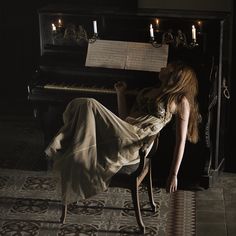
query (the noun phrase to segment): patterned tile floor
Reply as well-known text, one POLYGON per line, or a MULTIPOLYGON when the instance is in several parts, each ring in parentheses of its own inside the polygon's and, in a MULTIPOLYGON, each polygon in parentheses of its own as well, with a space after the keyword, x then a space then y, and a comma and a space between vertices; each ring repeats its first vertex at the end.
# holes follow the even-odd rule
MULTIPOLYGON (((211 189, 196 192, 184 191, 179 191, 179 196, 168 200, 170 206, 178 204, 179 208, 184 204, 185 213, 183 218, 175 212, 170 210, 168 220, 166 224, 172 225, 178 221, 180 226, 189 225, 189 220, 195 219, 196 227, 195 229, 188 228, 188 235, 207 236, 236 236, 236 173, 231 173, 223 172, 211 189), (194 210, 195 216, 191 215, 194 210), (189 200, 182 201, 186 198, 189 200)), ((0 155, 0 168, 5 169, 9 168, 14 169, 39 171, 45 169, 45 164, 40 161, 42 153, 42 138, 37 126, 32 120, 32 114, 28 111, 32 108, 26 106, 23 111, 17 107, 17 112, 12 109, 0 117, 0 143, 1 147, 9 147, 0 155), (11 120, 11 126, 16 128, 15 133, 7 137, 3 134, 9 130, 6 125, 11 120), (28 129, 22 128, 17 124, 26 122, 28 129), (30 143, 30 150, 27 148, 30 143), (19 144, 19 138, 22 140, 19 144), (27 159, 23 158, 28 155, 27 159)), ((55 191, 53 182, 49 182, 50 178, 45 180, 47 184, 38 182, 34 179, 26 178, 21 190, 14 189, 14 185, 12 181, 13 175, 6 175, 1 177, 0 185, 0 189, 4 189, 4 196, 9 193, 6 203, 2 204, 3 198, 0 198, 1 201, 0 214, 2 220, 5 215, 10 220, 15 213, 20 214, 28 215, 29 219, 33 215, 36 222, 26 221, 3 221, 1 220, 1 227, 0 236, 10 235, 11 229, 26 229, 25 235, 35 235, 33 232, 39 228, 39 223, 46 230, 50 222, 46 223, 39 220, 43 216, 51 218, 45 213, 45 209, 53 209, 59 209, 58 206, 59 202, 55 202, 53 207, 47 202, 34 201, 28 202, 24 198, 34 198, 38 196, 38 192, 32 195, 32 187, 37 192, 37 185, 47 188, 48 186, 55 191), (43 212, 40 216, 36 216, 32 213, 39 210, 43 212), (20 194, 18 199, 14 199, 15 193, 20 194), (30 210, 25 206, 31 205, 30 210), (13 187, 10 194, 10 186, 13 187), (5 190, 8 185, 8 192, 5 190)), ((170 236, 179 235, 183 236, 184 227, 177 228, 175 233, 170 227, 159 235, 166 235, 170 236)), ((60 235, 72 235, 78 226, 71 224, 70 229, 62 226, 59 227, 60 235)), ((55 235, 56 230, 52 232, 42 231, 44 235, 55 235)), ((53 222, 59 215, 58 210, 56 210, 55 215, 51 219, 53 222)), ((54 228, 58 228, 59 224, 54 222, 54 228)), ((87 226, 87 231, 95 232, 94 231, 87 226)), ((17 179, 22 185, 22 179, 17 179)), ((157 235, 155 232, 147 235, 157 235)), ((111 235, 103 232, 104 233, 99 235, 111 235)), ((44 198, 48 195, 44 191, 44 198)), ((113 215, 111 219, 117 219, 113 215)), ((79 209, 72 207, 75 211, 79 209)), ((79 235, 87 235, 89 234, 76 234, 79 235)), ((90 235, 97 235, 92 233, 90 235)))
MULTIPOLYGON (((86 200, 82 200, 68 205, 66 223, 62 225, 59 221, 61 215, 60 192, 59 178, 51 172, 43 171, 27 171, 8 169, 0 169, 0 235, 4 236, 17 235, 67 236, 86 235, 101 236, 112 235, 116 236, 135 235, 139 233, 129 190, 117 188, 109 188, 107 192, 99 194, 92 198, 86 200)), ((171 235, 182 236, 195 235, 195 193, 190 191, 179 191, 172 195, 167 194, 163 189, 154 188, 154 199, 157 205, 157 212, 151 212, 149 204, 147 190, 143 185, 139 191, 142 212, 142 216, 146 229, 145 235, 171 235)))

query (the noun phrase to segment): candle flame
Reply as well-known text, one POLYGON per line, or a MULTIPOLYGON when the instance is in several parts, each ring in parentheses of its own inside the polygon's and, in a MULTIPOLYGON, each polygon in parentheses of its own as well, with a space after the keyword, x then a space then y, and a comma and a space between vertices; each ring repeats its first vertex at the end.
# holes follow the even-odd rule
POLYGON ((202 23, 203 22, 199 21, 197 22, 200 27, 202 24, 202 23))
POLYGON ((58 19, 58 27, 62 27, 62 20, 60 19, 58 19))

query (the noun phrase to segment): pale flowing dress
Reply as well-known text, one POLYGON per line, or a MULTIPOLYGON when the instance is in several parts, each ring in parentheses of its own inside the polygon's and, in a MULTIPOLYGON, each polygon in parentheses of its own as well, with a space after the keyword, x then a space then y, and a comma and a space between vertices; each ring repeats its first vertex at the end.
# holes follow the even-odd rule
POLYGON ((54 162, 54 170, 59 172, 61 177, 62 191, 62 200, 68 202, 72 202, 91 197, 108 189, 110 178, 123 166, 140 162, 138 154, 140 147, 152 136, 158 133, 171 119, 172 115, 167 113, 163 104, 154 107, 154 100, 145 97, 145 89, 137 97, 135 107, 142 110, 144 114, 136 118, 128 117, 124 121, 96 100, 92 98, 77 98, 72 100, 67 106, 63 114, 63 125, 45 151, 48 157, 52 158, 54 162))

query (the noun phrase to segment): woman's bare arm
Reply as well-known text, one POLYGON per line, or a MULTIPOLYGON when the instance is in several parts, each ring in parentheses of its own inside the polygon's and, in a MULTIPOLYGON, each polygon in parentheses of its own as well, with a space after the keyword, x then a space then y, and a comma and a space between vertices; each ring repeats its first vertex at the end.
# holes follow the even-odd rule
POLYGON ((172 161, 168 179, 166 189, 167 192, 173 192, 177 190, 177 177, 179 170, 183 157, 185 148, 187 133, 190 110, 189 103, 186 98, 183 98, 181 102, 178 106, 178 110, 176 116, 176 142, 174 150, 173 160, 172 161))

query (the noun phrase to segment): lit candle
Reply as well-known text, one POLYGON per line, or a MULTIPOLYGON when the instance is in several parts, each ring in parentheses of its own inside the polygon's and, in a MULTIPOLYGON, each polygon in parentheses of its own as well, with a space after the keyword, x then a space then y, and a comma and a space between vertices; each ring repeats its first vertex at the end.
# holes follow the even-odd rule
POLYGON ((193 41, 196 41, 196 29, 194 25, 192 25, 192 37, 193 41))
POLYGON ((159 29, 159 19, 156 19, 156 27, 158 31, 159 29))
POLYGON ((61 19, 58 19, 58 27, 62 27, 62 23, 61 19))
POLYGON ((202 23, 203 22, 199 21, 198 21, 197 25, 198 23, 199 33, 202 33, 202 23))
POLYGON ((150 26, 150 37, 153 38, 154 38, 154 33, 153 28, 151 23, 150 26))
POLYGON ((95 34, 99 33, 97 31, 97 21, 94 20, 93 23, 94 34, 95 34))
POLYGON ((55 32, 56 31, 56 27, 54 23, 52 23, 52 31, 55 32))

